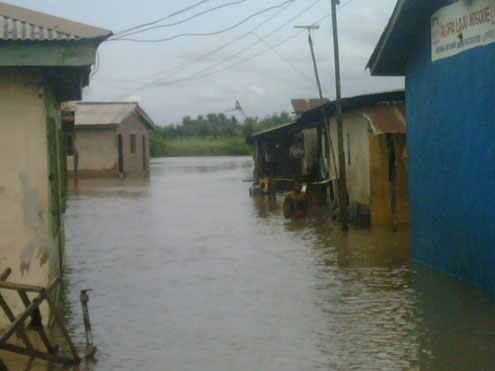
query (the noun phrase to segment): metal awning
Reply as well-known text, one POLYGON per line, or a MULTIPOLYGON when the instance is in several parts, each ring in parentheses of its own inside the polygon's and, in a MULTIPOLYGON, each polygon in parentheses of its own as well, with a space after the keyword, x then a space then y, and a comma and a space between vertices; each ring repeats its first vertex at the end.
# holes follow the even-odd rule
POLYGON ((375 106, 363 108, 361 112, 366 118, 374 135, 389 134, 406 134, 406 121, 404 111, 404 105, 400 103, 382 103, 375 106))

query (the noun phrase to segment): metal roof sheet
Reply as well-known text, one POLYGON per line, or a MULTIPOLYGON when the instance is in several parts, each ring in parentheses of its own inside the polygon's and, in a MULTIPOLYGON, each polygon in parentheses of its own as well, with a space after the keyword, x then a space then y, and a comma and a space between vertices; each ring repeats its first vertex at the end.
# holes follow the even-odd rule
POLYGON ((111 31, 91 26, 61 18, 42 13, 0 2, 0 40, 23 41, 67 41, 85 39, 104 39, 112 35, 111 31))
POLYGON ((374 106, 364 108, 360 110, 369 122, 370 127, 375 135, 388 134, 406 134, 406 121, 404 113, 404 103, 381 103, 374 106))
POLYGON ((144 123, 151 129, 155 129, 155 124, 140 107, 137 102, 72 102, 66 105, 67 110, 75 111, 75 126, 95 126, 118 125, 132 114, 134 114, 143 119, 144 123))
POLYGON ((317 99, 291 99, 291 102, 295 113, 303 113, 312 109, 320 107, 320 106, 329 102, 329 98, 324 98, 323 100, 317 99))
MULTIPOLYGON (((384 92, 360 95, 342 99, 343 113, 351 111, 356 111, 363 112, 370 108, 370 118, 367 119, 373 123, 372 129, 378 134, 388 133, 392 134, 392 132, 401 133, 405 133, 405 110, 404 105, 405 93, 404 89, 384 92), (372 107, 379 107, 383 105, 384 108, 375 109, 372 107)), ((322 108, 316 107, 304 113, 296 122, 276 127, 260 132, 254 134, 246 138, 247 144, 253 144, 257 138, 263 137, 276 137, 282 135, 290 135, 299 131, 316 127, 322 123, 322 108)), ((336 101, 330 101, 323 106, 325 113, 329 118, 336 114, 336 101)))

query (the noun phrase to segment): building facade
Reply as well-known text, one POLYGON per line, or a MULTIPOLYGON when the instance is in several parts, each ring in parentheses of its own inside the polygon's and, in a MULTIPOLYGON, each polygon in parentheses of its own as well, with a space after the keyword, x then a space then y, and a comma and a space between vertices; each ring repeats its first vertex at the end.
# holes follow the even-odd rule
POLYGON ((406 76, 406 105, 408 120, 409 192, 410 197, 412 249, 413 258, 495 292, 495 214, 492 209, 495 204, 495 108, 493 96, 495 89, 495 4, 494 0, 426 1, 400 0, 368 64, 372 74, 406 76))
POLYGON ((148 177, 150 173, 149 169, 150 163, 150 144, 149 133, 155 126, 153 122, 141 108, 137 102, 75 102, 68 105, 74 113, 74 122, 75 134, 73 142, 73 152, 68 155, 68 168, 69 176, 74 177, 77 164, 77 176, 82 178, 101 177, 148 177))
MULTIPOLYGON (((64 215, 66 204, 65 142, 60 113, 60 102, 69 99, 80 99, 82 87, 88 84, 90 69, 95 60, 96 49, 103 40, 110 36, 111 32, 5 4, 0 2, 0 127, 2 131, 0 138, 0 218, 0 269, 11 268, 10 281, 44 286, 60 274, 64 247, 64 215)), ((12 296, 4 295, 13 310, 24 308, 22 302, 12 296)))

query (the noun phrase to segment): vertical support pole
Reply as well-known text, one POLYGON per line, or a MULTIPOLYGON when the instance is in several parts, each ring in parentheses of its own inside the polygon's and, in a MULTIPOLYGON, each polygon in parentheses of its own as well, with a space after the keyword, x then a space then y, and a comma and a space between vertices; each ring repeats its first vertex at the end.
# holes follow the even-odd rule
POLYGON ((331 0, 332 10, 332 20, 333 38, 334 50, 335 70, 336 92, 337 129, 338 142, 339 172, 338 185, 339 183, 339 202, 342 224, 342 231, 348 231, 348 205, 347 192, 346 169, 343 138, 343 127, 341 93, 340 59, 339 54, 338 32, 336 10, 337 12, 336 5, 341 3, 339 0, 331 0))
MULTIPOLYGON (((313 42, 311 37, 310 28, 308 28, 308 40, 310 47, 311 54, 313 62, 314 70, 318 89, 320 101, 322 103, 321 107, 321 111, 324 124, 325 131, 327 136, 329 145, 326 149, 326 156, 329 163, 328 169, 330 174, 330 154, 332 156, 334 166, 335 176, 338 177, 336 162, 335 152, 333 147, 333 143, 331 138, 330 125, 329 121, 324 109, 323 102, 323 97, 321 85, 315 56, 313 42)), ((330 176, 329 174, 329 180, 330 176)))
POLYGON ((386 138, 388 151, 389 167, 389 185, 391 205, 391 214, 392 229, 395 233, 398 229, 397 222, 397 207, 396 184, 396 161, 395 148, 392 136, 388 133, 386 138))

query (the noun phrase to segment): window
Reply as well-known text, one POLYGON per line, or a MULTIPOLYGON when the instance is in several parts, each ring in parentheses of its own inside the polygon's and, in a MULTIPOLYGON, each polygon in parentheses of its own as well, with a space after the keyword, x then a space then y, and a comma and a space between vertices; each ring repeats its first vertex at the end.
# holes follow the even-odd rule
POLYGON ((350 135, 348 132, 347 137, 347 148, 348 162, 349 166, 351 163, 351 142, 350 135))
POLYGON ((130 137, 130 152, 131 154, 135 154, 136 152, 136 134, 131 134, 130 137))

